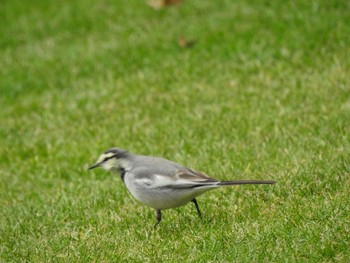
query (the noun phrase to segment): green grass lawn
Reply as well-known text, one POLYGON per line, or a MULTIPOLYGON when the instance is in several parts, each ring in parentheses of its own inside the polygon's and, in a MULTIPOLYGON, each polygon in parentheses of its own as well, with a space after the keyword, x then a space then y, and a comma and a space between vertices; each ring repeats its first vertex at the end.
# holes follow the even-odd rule
POLYGON ((145 1, 102 0, 52 1, 37 0, 33 1, 3 0, 0 6, 0 262, 223 262, 350 262, 350 6, 347 1, 301 1, 186 0, 183 4, 157 11, 146 5, 145 1), (153 210, 136 202, 126 190, 119 177, 101 170, 87 171, 101 152, 112 146, 126 148, 135 153, 165 157, 220 179, 256 179, 277 180, 277 185, 229 187, 209 192, 197 198, 203 214, 203 220, 198 219, 193 204, 163 212, 163 220, 155 232, 153 210), (182 48, 177 44, 180 36, 197 41, 192 48, 182 48))

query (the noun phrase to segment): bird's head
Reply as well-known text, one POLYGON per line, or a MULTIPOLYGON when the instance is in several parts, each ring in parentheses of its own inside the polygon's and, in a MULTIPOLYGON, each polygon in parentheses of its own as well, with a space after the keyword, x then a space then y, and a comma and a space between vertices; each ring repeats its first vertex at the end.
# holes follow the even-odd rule
POLYGON ((93 168, 101 167, 106 170, 109 171, 120 171, 122 163, 123 163, 122 160, 126 158, 128 155, 128 151, 118 148, 110 148, 100 155, 96 163, 89 167, 88 170, 95 169, 93 168))

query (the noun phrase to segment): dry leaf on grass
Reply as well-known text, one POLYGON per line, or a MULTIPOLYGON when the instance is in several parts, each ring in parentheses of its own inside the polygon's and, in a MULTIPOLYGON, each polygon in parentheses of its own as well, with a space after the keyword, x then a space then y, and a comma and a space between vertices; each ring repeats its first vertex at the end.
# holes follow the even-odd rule
POLYGON ((159 9, 176 4, 178 4, 183 0, 149 0, 147 4, 155 9, 159 9))

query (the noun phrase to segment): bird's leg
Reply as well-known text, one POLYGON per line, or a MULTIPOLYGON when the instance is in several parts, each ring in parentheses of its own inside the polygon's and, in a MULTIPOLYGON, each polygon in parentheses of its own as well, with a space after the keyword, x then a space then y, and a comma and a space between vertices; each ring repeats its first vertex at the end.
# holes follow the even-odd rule
POLYGON ((162 218, 161 214, 161 210, 160 209, 156 209, 158 210, 155 210, 155 214, 157 221, 154 226, 154 230, 160 222, 162 218))
POLYGON ((195 198, 192 200, 190 201, 193 202, 196 208, 198 216, 201 218, 202 218, 202 216, 201 212, 199 208, 199 206, 196 199, 195 198))

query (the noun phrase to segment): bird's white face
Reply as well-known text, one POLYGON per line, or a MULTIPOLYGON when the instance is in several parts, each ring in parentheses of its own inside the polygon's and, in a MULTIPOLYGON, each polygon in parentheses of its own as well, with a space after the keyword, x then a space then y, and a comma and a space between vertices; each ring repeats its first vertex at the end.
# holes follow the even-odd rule
POLYGON ((95 168, 99 166, 108 171, 118 171, 120 165, 118 160, 115 154, 113 153, 102 153, 94 165, 93 165, 88 169, 92 169, 95 168))
POLYGON ((108 157, 108 153, 106 158, 106 155, 104 155, 104 159, 105 158, 103 162, 101 163, 101 167, 106 170, 109 171, 118 170, 119 167, 119 163, 117 158, 115 157, 108 157))

